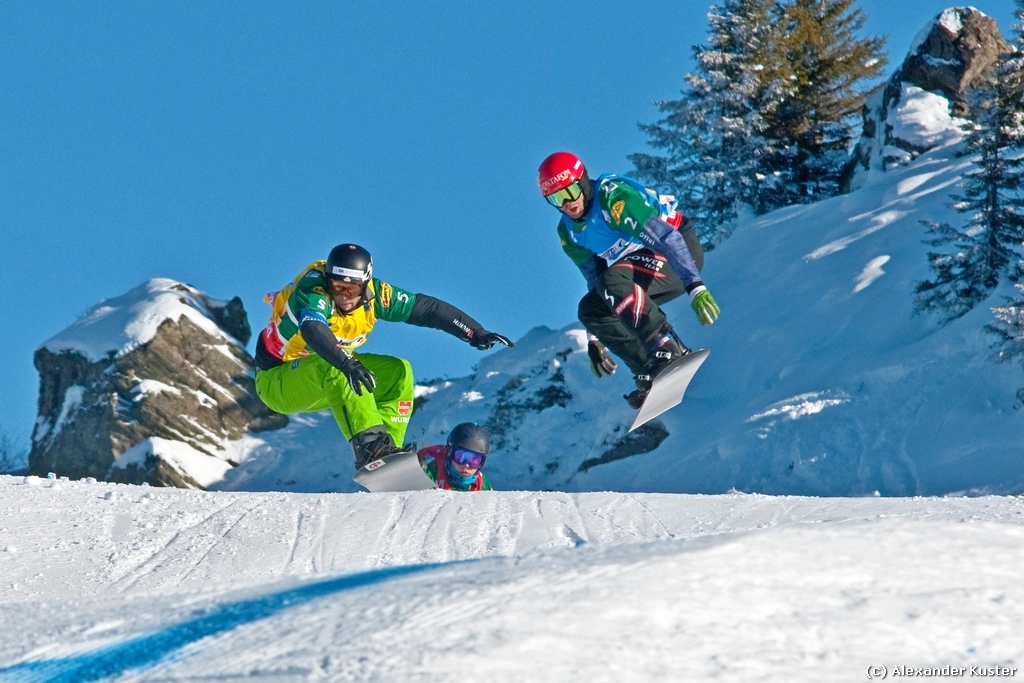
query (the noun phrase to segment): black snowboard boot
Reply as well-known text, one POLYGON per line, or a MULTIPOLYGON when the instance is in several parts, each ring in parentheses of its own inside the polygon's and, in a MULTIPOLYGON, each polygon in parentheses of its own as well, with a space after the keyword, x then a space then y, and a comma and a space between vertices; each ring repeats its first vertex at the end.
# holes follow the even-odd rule
POLYGON ((649 350, 648 359, 640 373, 634 376, 637 389, 624 397, 631 408, 638 409, 642 406, 653 384, 655 377, 674 361, 690 353, 689 349, 684 345, 671 332, 662 338, 649 350))
POLYGON ((355 466, 357 470, 369 463, 386 455, 403 451, 416 450, 410 447, 400 448, 396 446, 391 436, 383 426, 374 426, 354 435, 350 442, 355 458, 355 466))

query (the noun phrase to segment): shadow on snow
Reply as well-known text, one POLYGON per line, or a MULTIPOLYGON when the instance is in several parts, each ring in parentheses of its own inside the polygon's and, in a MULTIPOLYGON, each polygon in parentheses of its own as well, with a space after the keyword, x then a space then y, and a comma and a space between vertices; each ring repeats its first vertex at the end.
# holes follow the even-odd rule
POLYGON ((336 593, 439 567, 439 563, 375 570, 321 581, 257 598, 217 606, 198 618, 117 644, 104 647, 92 652, 63 658, 25 662, 0 669, 0 682, 75 682, 94 681, 122 674, 130 670, 148 668, 173 655, 182 648, 203 638, 224 632, 245 624, 272 616, 284 610, 336 593))

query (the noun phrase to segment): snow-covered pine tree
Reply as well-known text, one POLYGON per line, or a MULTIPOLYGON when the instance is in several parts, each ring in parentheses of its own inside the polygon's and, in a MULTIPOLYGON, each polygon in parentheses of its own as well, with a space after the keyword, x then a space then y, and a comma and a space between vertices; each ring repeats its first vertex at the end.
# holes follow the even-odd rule
POLYGON ((657 123, 639 126, 649 136, 651 148, 665 151, 664 156, 638 153, 630 156, 637 177, 651 183, 661 191, 676 194, 683 212, 697 221, 706 242, 713 243, 728 235, 741 205, 757 206, 759 165, 762 157, 761 116, 776 105, 781 80, 772 64, 779 61, 771 52, 778 39, 771 37, 781 21, 781 11, 776 0, 724 0, 721 6, 712 6, 709 15, 709 45, 694 47, 696 69, 685 77, 688 86, 680 100, 655 102, 664 117, 657 123))
MULTIPOLYGON (((948 322, 965 314, 990 295, 1005 277, 1015 281, 1022 272, 1020 262, 1024 232, 1024 161, 1024 59, 1018 46, 1013 52, 1003 56, 998 67, 968 95, 971 116, 966 126, 965 153, 973 157, 974 167, 961 181, 962 194, 953 195, 951 207, 970 217, 961 229, 946 223, 922 222, 936 234, 925 242, 936 247, 954 247, 943 252, 930 252, 928 256, 935 278, 917 284, 915 310, 936 312, 948 322)), ((1014 324, 1015 317, 1005 310, 996 317, 1005 324, 1014 324)))
POLYGON ((884 39, 879 37, 858 37, 866 18, 861 10, 853 7, 855 0, 793 0, 784 7, 782 49, 790 69, 790 80, 781 104, 765 117, 766 128, 764 134, 770 147, 765 162, 769 172, 765 176, 766 211, 798 203, 809 203, 838 194, 855 131, 855 123, 866 96, 865 82, 877 78, 885 67, 884 39))
POLYGON ((864 26, 861 10, 850 10, 854 0, 793 0, 788 4, 770 0, 726 0, 710 10, 709 46, 694 48, 696 69, 685 77, 689 87, 680 100, 656 102, 666 116, 655 124, 641 125, 654 149, 665 150, 666 155, 631 154, 635 175, 679 196, 683 210, 702 226, 706 242, 727 236, 740 210, 745 206, 759 214, 794 203, 812 202, 837 193, 853 135, 852 122, 865 97, 857 85, 878 75, 885 64, 882 38, 858 39, 855 34, 864 26))
MULTIPOLYGON (((1024 216, 1024 205, 1019 203, 1024 195, 1024 168, 1021 164, 1021 158, 1024 154, 1024 0, 1016 0, 1015 16, 1018 21, 1014 28, 1015 38, 1011 52, 996 71, 996 78, 1009 115, 1008 140, 1006 153, 1009 157, 1009 174, 1016 177, 1017 205, 1010 208, 1019 216, 1024 216)), ((996 320, 986 327, 986 331, 996 336, 996 359, 1001 362, 1019 361, 1024 366, 1024 285, 1016 284, 1017 297, 1008 297, 1005 305, 991 308, 996 320)), ((1017 408, 1024 408, 1024 388, 1017 391, 1017 408)), ((1018 264, 1018 271, 1024 270, 1024 265, 1018 264)))
MULTIPOLYGON (((996 320, 985 327, 985 331, 995 336, 997 340, 994 346, 996 353, 995 358, 997 362, 1006 363, 1017 361, 1024 365, 1024 285, 1016 284, 1017 294, 1016 298, 1010 298, 1005 305, 991 308, 996 320)), ((1017 390, 1017 409, 1024 408, 1024 388, 1017 390)))

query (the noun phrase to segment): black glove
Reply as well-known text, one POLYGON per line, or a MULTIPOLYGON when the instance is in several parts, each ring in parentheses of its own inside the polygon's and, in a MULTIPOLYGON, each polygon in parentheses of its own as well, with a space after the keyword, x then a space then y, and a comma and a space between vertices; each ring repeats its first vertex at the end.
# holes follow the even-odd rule
POLYGON ((484 330, 479 330, 473 337, 469 339, 469 343, 476 348, 480 350, 487 350, 494 346, 496 343, 500 343, 507 347, 514 347, 515 345, 506 337, 502 335, 484 330))
POLYGON ((348 356, 335 366, 347 377, 352 390, 359 396, 363 396, 363 387, 372 394, 376 384, 374 375, 358 360, 353 356, 346 354, 348 356))
POLYGON ((358 396, 362 396, 364 386, 371 394, 376 384, 373 374, 345 348, 339 344, 330 327, 323 322, 312 319, 306 319, 299 328, 308 347, 345 375, 352 389, 358 396))
POLYGON ((595 339, 588 341, 587 351, 589 358, 592 372, 597 378, 614 374, 617 367, 616 362, 612 359, 603 343, 595 339))

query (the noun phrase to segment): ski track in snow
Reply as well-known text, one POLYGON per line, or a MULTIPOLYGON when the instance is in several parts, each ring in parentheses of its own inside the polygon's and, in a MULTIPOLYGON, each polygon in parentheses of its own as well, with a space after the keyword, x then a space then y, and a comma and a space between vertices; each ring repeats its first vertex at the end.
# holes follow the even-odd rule
POLYGON ((1024 655, 1018 632, 1024 621, 1024 587, 1017 576, 1024 557, 1024 500, 1016 497, 952 498, 806 498, 740 494, 706 495, 531 492, 348 494, 211 493, 0 476, 0 554, 0 681, 175 681, 251 679, 273 681, 440 681, 861 680, 868 665, 1016 665, 1024 655))

